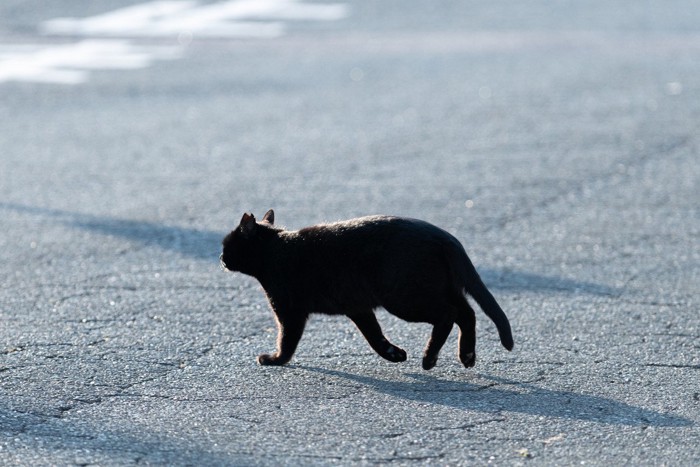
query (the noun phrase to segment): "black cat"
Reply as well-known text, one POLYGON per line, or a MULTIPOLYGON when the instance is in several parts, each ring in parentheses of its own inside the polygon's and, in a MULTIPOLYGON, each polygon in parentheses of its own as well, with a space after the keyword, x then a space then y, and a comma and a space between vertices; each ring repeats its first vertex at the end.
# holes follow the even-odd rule
POLYGON ((464 294, 470 294, 497 326, 502 345, 510 351, 514 346, 508 319, 480 278, 459 241, 449 233, 424 221, 400 217, 372 216, 312 226, 296 231, 289 231, 274 227, 274 212, 270 209, 259 223, 251 213, 244 214, 237 228, 223 239, 222 266, 231 271, 238 271, 256 278, 264 288, 278 323, 277 353, 259 355, 258 362, 262 365, 284 365, 290 360, 302 335, 307 319, 311 313, 340 314, 348 316, 356 325, 374 350, 382 357, 393 362, 406 361, 406 352, 385 339, 373 310, 380 307, 409 322, 427 322, 434 326, 423 357, 422 366, 427 370, 435 366, 439 353, 455 322, 460 327, 459 358, 466 368, 475 365, 475 314, 464 294))

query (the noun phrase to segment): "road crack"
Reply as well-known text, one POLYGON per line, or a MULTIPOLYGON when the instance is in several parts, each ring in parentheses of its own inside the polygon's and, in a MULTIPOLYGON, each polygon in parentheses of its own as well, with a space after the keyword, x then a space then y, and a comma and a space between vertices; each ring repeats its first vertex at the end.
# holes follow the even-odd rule
POLYGON ((696 369, 696 370, 700 369, 700 364, 675 364, 671 363, 667 364, 661 363, 645 363, 644 366, 651 367, 675 368, 678 369, 696 369))

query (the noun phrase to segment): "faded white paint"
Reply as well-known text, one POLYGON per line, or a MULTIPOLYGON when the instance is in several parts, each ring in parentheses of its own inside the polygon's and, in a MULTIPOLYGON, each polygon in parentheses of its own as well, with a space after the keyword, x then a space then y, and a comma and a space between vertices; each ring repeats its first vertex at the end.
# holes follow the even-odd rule
POLYGON ((100 37, 159 37, 176 36, 184 32, 190 33, 194 36, 231 38, 240 37, 280 37, 284 32, 284 20, 299 20, 328 21, 341 19, 348 13, 344 4, 309 4, 293 0, 245 0, 227 1, 204 5, 198 5, 195 1, 156 1, 117 10, 105 14, 84 18, 59 18, 44 22, 40 28, 45 35, 58 35, 100 37))
POLYGON ((111 69, 135 69, 147 67, 156 59, 171 59, 179 56, 179 49, 172 47, 147 47, 134 45, 126 40, 85 40, 77 43, 0 49, 0 82, 13 81, 45 82, 63 84, 78 84, 86 81, 89 75, 88 70, 111 69))
POLYGON ((102 14, 84 18, 57 18, 43 23, 38 27, 43 35, 85 38, 101 38, 66 44, 0 47, 0 82, 15 81, 42 82, 64 84, 77 84, 85 82, 89 77, 89 70, 135 69, 149 66, 154 60, 178 58, 184 49, 174 47, 137 45, 133 42, 139 38, 174 38, 179 45, 186 45, 198 37, 236 38, 240 37, 261 38, 277 38, 285 33, 285 21, 297 20, 320 21, 339 20, 347 15, 347 6, 342 4, 305 3, 299 0, 245 0, 225 1, 202 5, 192 0, 159 0, 123 8, 102 14))

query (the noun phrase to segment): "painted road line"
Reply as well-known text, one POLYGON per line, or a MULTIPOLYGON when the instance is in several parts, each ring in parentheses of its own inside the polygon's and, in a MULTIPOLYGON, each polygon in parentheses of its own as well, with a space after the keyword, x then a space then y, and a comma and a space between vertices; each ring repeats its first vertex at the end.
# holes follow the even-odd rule
POLYGON ((90 70, 108 70, 145 68, 157 60, 178 58, 185 49, 174 46, 140 46, 133 43, 139 39, 154 38, 175 38, 181 46, 187 45, 195 38, 276 38, 285 34, 285 21, 336 21, 348 15, 348 7, 344 4, 306 3, 302 0, 245 0, 223 1, 203 5, 193 0, 159 0, 126 7, 86 18, 57 18, 43 22, 38 28, 45 36, 66 36, 91 39, 76 43, 27 46, 0 46, 0 82, 16 81, 76 84, 87 82, 90 70))
POLYGON ((347 6, 343 4, 315 4, 292 0, 234 0, 202 5, 192 1, 156 1, 116 10, 105 14, 84 18, 58 18, 44 22, 40 27, 42 34, 53 35, 99 37, 161 37, 176 36, 185 32, 194 36, 227 38, 246 37, 279 37, 285 33, 284 21, 332 21, 341 19, 347 15, 347 6))
POLYGON ((110 69, 115 70, 137 69, 148 67, 155 60, 175 59, 181 55, 178 47, 156 47, 135 45, 126 40, 114 40, 96 39, 67 44, 0 49, 0 82, 16 81, 54 83, 61 84, 80 84, 88 79, 90 70, 110 69))

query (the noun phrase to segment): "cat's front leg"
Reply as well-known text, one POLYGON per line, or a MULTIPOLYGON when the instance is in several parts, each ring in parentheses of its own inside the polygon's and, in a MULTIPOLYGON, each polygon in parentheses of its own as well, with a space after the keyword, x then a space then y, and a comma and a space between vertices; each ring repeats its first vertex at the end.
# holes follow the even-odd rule
POLYGON ((279 366, 288 363, 291 359, 299 342, 304 330, 306 320, 306 316, 282 317, 277 313, 278 332, 277 345, 278 349, 276 353, 272 354, 262 354, 258 356, 257 361, 260 365, 274 365, 279 366))
POLYGON ((392 362, 402 362, 407 359, 407 355, 405 351, 388 341, 384 335, 374 313, 375 312, 369 311, 370 312, 349 316, 364 336, 372 348, 382 357, 392 362))

